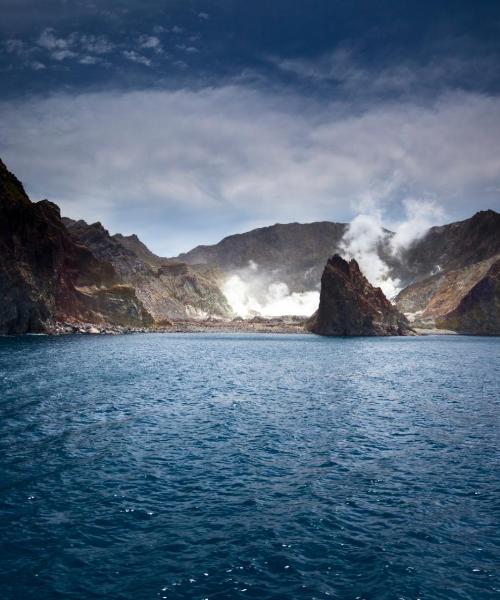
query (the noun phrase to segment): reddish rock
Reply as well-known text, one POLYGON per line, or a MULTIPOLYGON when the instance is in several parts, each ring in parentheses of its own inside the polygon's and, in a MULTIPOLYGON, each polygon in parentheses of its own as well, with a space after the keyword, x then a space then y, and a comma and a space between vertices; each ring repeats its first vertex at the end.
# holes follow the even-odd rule
POLYGON ((391 336, 408 335, 412 333, 407 320, 387 299, 380 288, 373 287, 364 276, 355 260, 347 262, 336 253, 327 263, 322 276, 321 285, 320 303, 317 312, 312 316, 307 325, 308 329, 314 333, 330 336, 391 336))

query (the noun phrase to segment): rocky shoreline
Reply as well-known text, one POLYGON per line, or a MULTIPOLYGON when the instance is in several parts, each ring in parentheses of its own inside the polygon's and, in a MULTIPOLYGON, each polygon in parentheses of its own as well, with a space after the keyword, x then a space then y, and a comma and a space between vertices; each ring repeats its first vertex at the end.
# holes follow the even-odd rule
MULTIPOLYGON (((314 335, 307 327, 307 320, 300 318, 293 322, 283 320, 279 318, 268 319, 257 317, 259 318, 246 320, 242 319, 225 320, 221 319, 208 319, 204 320, 188 319, 170 323, 172 324, 145 328, 121 327, 105 324, 57 322, 51 324, 44 330, 36 333, 14 334, 23 336, 28 335, 59 336, 74 335, 81 336, 104 335, 108 336, 154 333, 170 334, 175 333, 224 333, 293 334, 314 335)), ((435 328, 413 327, 413 335, 418 337, 437 336, 472 335, 466 333, 460 334, 455 331, 435 328)))
POLYGON ((273 318, 255 317, 251 319, 236 318, 229 320, 224 319, 208 318, 204 320, 196 319, 184 319, 146 328, 140 328, 116 326, 108 324, 100 324, 73 322, 55 322, 48 325, 42 333, 53 336, 68 335, 121 335, 139 333, 258 333, 303 334, 309 333, 305 328, 306 318, 292 316, 291 317, 273 318))

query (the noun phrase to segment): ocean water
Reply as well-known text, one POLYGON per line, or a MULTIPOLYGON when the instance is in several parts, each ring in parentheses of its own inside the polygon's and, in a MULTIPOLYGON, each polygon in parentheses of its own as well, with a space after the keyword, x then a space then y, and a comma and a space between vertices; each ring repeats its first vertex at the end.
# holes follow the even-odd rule
POLYGON ((209 599, 484 600, 500 598, 500 411, 500 339, 467 337, 328 339, 308 335, 150 335, 0 338, 0 599, 209 599))

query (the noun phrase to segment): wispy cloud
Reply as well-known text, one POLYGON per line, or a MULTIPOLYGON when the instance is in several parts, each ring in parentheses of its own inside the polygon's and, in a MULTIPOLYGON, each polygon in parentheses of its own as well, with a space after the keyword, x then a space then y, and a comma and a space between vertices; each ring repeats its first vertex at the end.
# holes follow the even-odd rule
MULTIPOLYGON (((31 68, 37 71, 50 65, 51 61, 58 62, 71 61, 75 64, 91 66, 96 65, 110 66, 114 63, 120 65, 124 58, 130 62, 148 67, 152 66, 155 57, 162 61, 169 60, 169 54, 165 50, 160 36, 170 30, 161 26, 153 28, 153 33, 144 33, 131 38, 122 36, 120 41, 112 40, 105 35, 99 35, 76 31, 63 35, 59 34, 52 28, 46 28, 33 40, 25 40, 14 38, 6 40, 2 45, 7 54, 16 57, 18 66, 31 68)), ((189 36, 189 43, 182 43, 181 29, 174 27, 176 45, 172 39, 172 48, 188 54, 198 53, 198 48, 194 46, 193 42, 199 40, 199 36, 189 36)), ((162 63, 156 61, 157 66, 162 63)))
POLYGON ((20 55, 24 54, 26 47, 23 41, 18 39, 8 39, 4 44, 5 47, 8 53, 20 55))
POLYGON ((144 49, 149 49, 159 53, 163 52, 162 45, 160 40, 157 36, 145 35, 141 35, 138 40, 139 46, 144 49))
POLYGON ((93 54, 102 55, 111 53, 116 48, 116 44, 111 42, 105 35, 98 35, 84 34, 80 34, 78 39, 81 49, 86 52, 93 54))
POLYGON ((133 50, 124 50, 122 53, 125 58, 130 61, 139 64, 146 66, 151 66, 151 61, 152 60, 141 54, 140 54, 133 50))
POLYGON ((420 61, 412 60, 379 62, 374 65, 366 66, 360 58, 360 51, 353 46, 343 45, 326 54, 313 58, 292 58, 270 57, 269 61, 281 71, 318 84, 330 84, 349 95, 361 96, 371 94, 388 96, 402 93, 435 94, 445 88, 465 88, 473 81, 476 87, 483 83, 487 84, 498 79, 497 58, 488 54, 459 56, 451 52, 436 56, 430 55, 420 61))
POLYGON ((199 52, 199 51, 197 47, 184 44, 179 44, 175 45, 176 49, 181 50, 189 54, 195 54, 199 52))
POLYGON ((70 41, 63 38, 59 38, 55 36, 53 29, 47 27, 40 35, 38 39, 38 45, 49 50, 60 49, 66 49, 70 45, 70 41))
POLYGON ((55 30, 51 28, 46 28, 39 36, 37 42, 38 47, 48 52, 49 57, 57 61, 63 61, 67 59, 74 59, 83 64, 96 64, 100 62, 99 58, 104 55, 108 54, 115 49, 115 45, 106 37, 102 35, 96 35, 79 32, 73 32, 66 36, 60 36, 56 34, 55 30))

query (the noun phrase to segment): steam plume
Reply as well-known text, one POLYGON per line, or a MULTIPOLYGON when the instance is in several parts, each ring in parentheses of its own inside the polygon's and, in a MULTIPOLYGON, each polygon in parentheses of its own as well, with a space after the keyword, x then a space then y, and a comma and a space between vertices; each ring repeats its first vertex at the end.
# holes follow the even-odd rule
POLYGON ((260 272, 256 262, 250 261, 248 267, 232 274, 225 282, 222 289, 234 312, 239 316, 246 318, 258 315, 266 317, 272 317, 288 315, 311 316, 317 308, 319 303, 319 291, 313 290, 299 293, 295 292, 291 293, 286 283, 278 281, 271 281, 270 276, 260 272))

